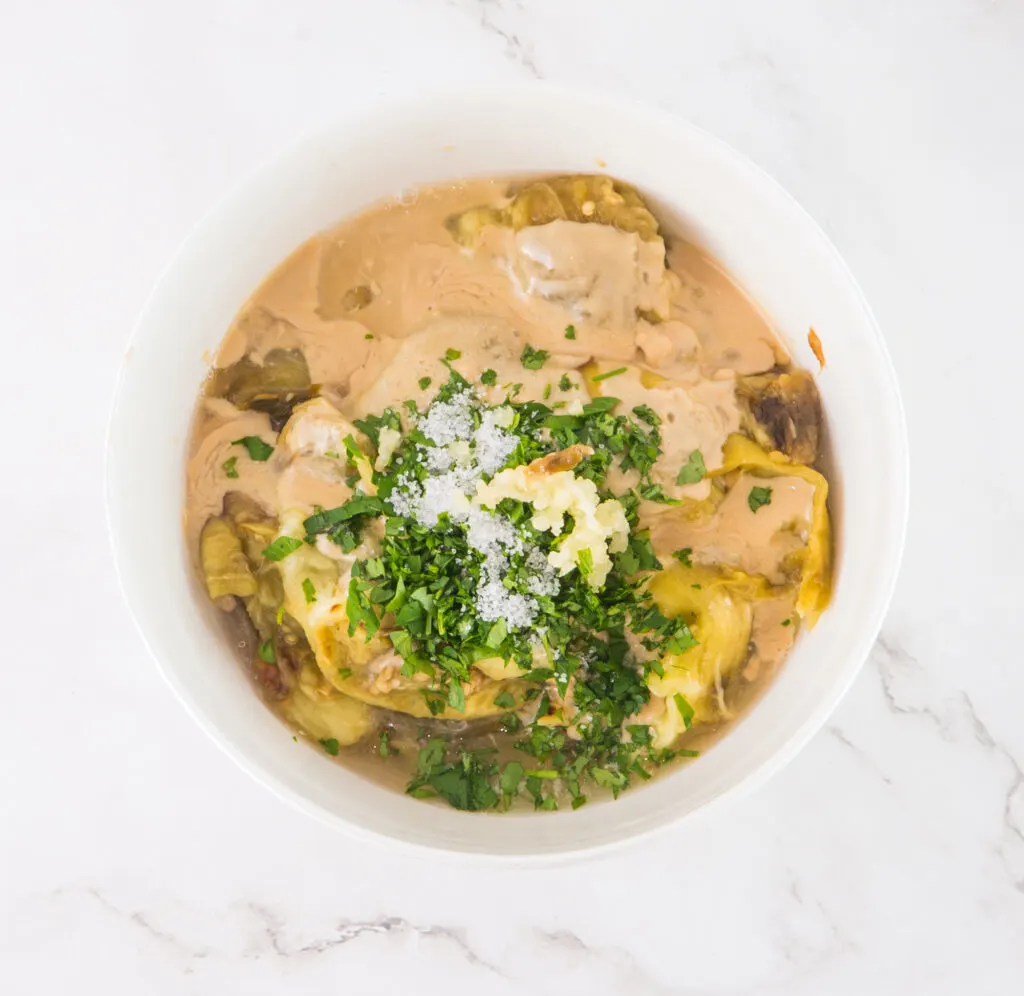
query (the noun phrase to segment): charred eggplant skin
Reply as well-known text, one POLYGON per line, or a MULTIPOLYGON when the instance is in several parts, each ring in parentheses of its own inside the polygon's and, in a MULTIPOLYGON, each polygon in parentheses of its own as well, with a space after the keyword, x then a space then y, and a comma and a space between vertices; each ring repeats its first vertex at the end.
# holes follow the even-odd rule
POLYGON ((744 378, 738 386, 740 396, 746 404, 748 415, 746 427, 756 441, 766 449, 783 453, 795 462, 808 465, 814 464, 819 454, 822 420, 822 407, 819 393, 812 377, 804 371, 793 371, 744 378))

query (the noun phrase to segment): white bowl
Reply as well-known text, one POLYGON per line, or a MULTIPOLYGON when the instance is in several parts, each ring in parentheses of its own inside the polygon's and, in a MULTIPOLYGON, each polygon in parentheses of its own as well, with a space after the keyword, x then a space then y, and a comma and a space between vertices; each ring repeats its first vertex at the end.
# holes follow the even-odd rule
POLYGON ((108 443, 108 511, 117 566, 129 608, 161 671, 198 723, 249 773, 296 806, 348 832, 418 848, 505 858, 575 857, 649 834, 758 783, 782 767, 823 724, 865 660, 883 619, 900 561, 907 510, 906 434, 895 377, 880 333, 853 277, 818 226, 772 179, 721 142, 674 116, 604 97, 537 85, 414 98, 355 114, 292 147, 238 184, 201 223, 163 274, 135 329, 118 387, 108 443), (195 398, 230 319, 266 274, 309 235, 410 185, 475 175, 595 171, 606 170, 638 186, 682 233, 718 257, 774 321, 802 367, 818 368, 805 338, 811 325, 819 332, 829 364, 819 377, 835 463, 833 501, 838 547, 833 603, 814 630, 803 635, 772 687, 729 734, 697 760, 611 802, 553 814, 474 815, 424 804, 366 781, 301 742, 261 703, 215 621, 217 613, 192 576, 181 527, 186 443, 195 398))

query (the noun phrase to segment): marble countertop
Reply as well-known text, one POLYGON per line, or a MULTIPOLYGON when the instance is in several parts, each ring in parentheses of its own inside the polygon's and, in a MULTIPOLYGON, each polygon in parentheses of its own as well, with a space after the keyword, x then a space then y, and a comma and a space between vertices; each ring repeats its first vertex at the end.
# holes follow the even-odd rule
POLYGON ((1024 5, 994 0, 695 1, 685 0, 366 0, 181 0, 12 3, 6 5, 0 173, 5 439, 4 703, 0 725, 0 991, 11 994, 433 993, 742 996, 1021 992, 1024 977, 1024 667, 1019 666, 1018 615, 1023 597, 1019 374, 1024 361, 1019 303, 1024 222, 1024 5), (533 77, 603 87, 666 107, 715 132, 774 174, 819 220, 856 273, 887 337, 905 394, 912 454, 912 512, 905 565, 883 634, 860 677, 828 725, 784 772, 741 804, 608 858, 555 871, 472 871, 358 847, 282 804, 236 769, 182 711, 150 663, 117 592, 103 519, 102 449, 109 402, 129 329, 160 269, 196 220, 248 166, 346 105, 430 82, 467 84, 533 77))

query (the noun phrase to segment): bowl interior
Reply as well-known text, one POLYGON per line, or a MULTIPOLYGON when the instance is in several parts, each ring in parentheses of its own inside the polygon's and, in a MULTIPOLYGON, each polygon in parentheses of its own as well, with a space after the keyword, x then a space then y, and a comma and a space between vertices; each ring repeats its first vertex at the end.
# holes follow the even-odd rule
POLYGON ((764 777, 787 760, 823 722, 868 654, 888 601, 901 552, 906 506, 905 436, 895 380, 881 339, 853 278, 817 226, 772 180, 719 141, 675 118, 627 104, 545 87, 481 91, 408 101, 345 120, 294 147, 247 178, 200 225, 165 272, 137 326, 123 369, 111 427, 108 458, 108 504, 117 565, 131 610, 166 678, 198 721, 242 766, 292 802, 353 832, 454 852, 511 857, 558 855, 597 849, 656 829, 764 777), (833 605, 813 631, 804 634, 780 675, 748 715, 702 758, 610 803, 559 814, 476 816, 429 806, 377 787, 302 744, 262 705, 225 642, 215 614, 191 576, 181 528, 185 450, 193 403, 210 360, 236 311, 265 275, 307 236, 380 199, 416 184, 476 175, 603 169, 636 185, 691 239, 717 257, 777 324, 800 366, 818 368, 805 338, 812 325, 821 337, 829 364, 819 377, 834 459, 834 508, 840 544, 833 605))

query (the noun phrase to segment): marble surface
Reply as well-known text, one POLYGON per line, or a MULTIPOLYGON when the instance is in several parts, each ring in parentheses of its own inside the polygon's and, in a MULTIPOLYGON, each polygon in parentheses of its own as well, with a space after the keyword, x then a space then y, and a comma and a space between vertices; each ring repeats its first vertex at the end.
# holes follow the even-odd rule
POLYGON ((777 1, 591 0, 180 0, 8 1, 4 6, 0 178, 4 377, 4 702, 0 727, 0 990, 6 994, 453 993, 715 994, 1014 993, 1024 988, 1024 677, 1018 639, 1024 556, 1018 451, 1024 148, 1024 5, 996 0, 777 1), (665 106, 714 131, 773 173, 820 221, 858 276, 886 334, 904 390, 911 436, 913 509, 904 569, 883 635, 854 687, 828 725, 790 767, 750 798, 711 819, 602 860, 550 872, 475 871, 359 848, 278 802, 225 759, 175 703, 145 653, 117 593, 103 520, 102 448, 109 401, 129 328, 159 270, 195 221, 250 164, 345 105, 430 82, 478 82, 536 78, 600 86, 665 106))

